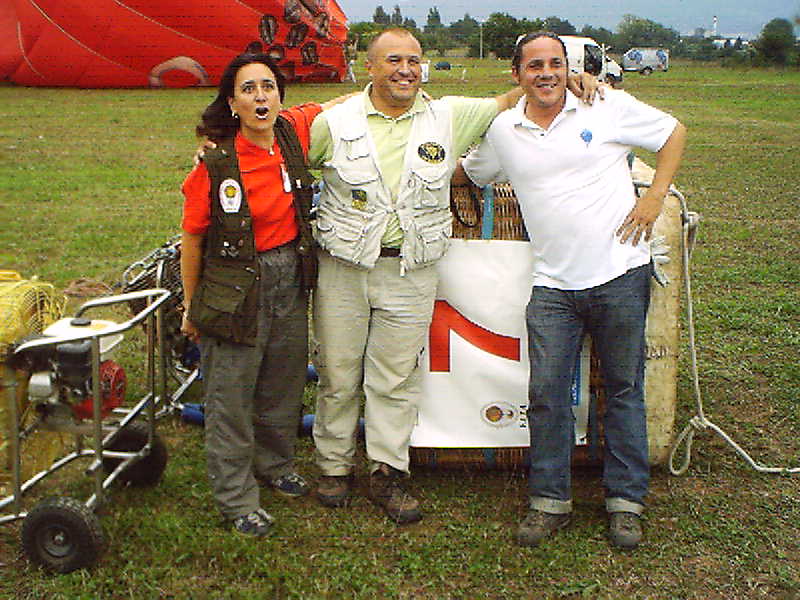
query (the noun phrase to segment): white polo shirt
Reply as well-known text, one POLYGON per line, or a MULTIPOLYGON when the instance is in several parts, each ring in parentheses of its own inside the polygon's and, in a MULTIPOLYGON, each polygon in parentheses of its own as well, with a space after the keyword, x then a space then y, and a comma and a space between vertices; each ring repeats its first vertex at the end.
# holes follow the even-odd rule
POLYGON ((650 261, 649 243, 642 241, 636 246, 620 243, 615 233, 636 202, 627 156, 632 145, 657 152, 668 139, 677 124, 676 118, 637 100, 623 91, 607 89, 604 100, 597 100, 590 107, 567 92, 565 106, 546 131, 524 116, 526 99, 524 95, 515 108, 498 115, 478 148, 464 160, 464 167, 469 177, 478 185, 509 181, 514 188, 535 256, 534 285, 567 290, 579 290, 598 286, 650 261))

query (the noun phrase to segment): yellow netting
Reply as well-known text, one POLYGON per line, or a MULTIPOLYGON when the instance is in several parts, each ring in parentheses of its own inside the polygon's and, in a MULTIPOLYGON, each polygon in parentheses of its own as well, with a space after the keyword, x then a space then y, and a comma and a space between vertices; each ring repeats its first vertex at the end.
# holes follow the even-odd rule
MULTIPOLYGON (((27 378, 15 374, 6 365, 9 348, 13 343, 30 334, 40 333, 62 315, 66 302, 65 296, 58 294, 52 284, 31 280, 24 280, 17 272, 0 270, 0 377, 0 474, 0 497, 5 495, 10 478, 12 459, 9 442, 13 426, 9 410, 10 394, 4 384, 14 378, 17 383, 15 399, 23 424, 32 418, 26 399, 27 393, 27 378)), ((23 449, 23 479, 48 465, 61 450, 62 439, 60 434, 48 432, 38 432, 26 440, 23 449)))

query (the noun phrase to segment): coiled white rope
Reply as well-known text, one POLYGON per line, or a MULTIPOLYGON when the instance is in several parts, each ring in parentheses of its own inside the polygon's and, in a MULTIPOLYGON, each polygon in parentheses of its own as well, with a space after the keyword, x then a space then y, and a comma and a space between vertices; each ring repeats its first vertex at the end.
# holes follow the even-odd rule
POLYGON ((674 476, 682 475, 688 470, 691 460, 691 451, 695 433, 709 429, 717 434, 756 471, 764 473, 791 474, 800 472, 800 467, 772 467, 763 465, 752 458, 747 452, 719 427, 705 417, 699 382, 695 336, 689 262, 691 251, 694 245, 699 216, 689 211, 684 197, 673 187, 669 192, 681 201, 681 210, 683 233, 681 237, 681 246, 683 266, 684 285, 687 307, 687 316, 692 378, 697 413, 689 422, 674 442, 669 455, 669 470, 674 476), (679 449, 684 442, 686 447, 682 463, 679 468, 675 468, 675 458, 679 449))

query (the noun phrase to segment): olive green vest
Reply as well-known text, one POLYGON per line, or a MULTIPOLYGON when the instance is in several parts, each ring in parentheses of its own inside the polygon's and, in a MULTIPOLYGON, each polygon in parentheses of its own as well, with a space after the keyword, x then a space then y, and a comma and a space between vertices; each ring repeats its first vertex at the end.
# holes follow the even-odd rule
MULTIPOLYGON (((254 345, 257 332, 257 313, 259 289, 257 255, 250 211, 240 171, 233 139, 219 143, 216 149, 207 151, 203 159, 210 177, 211 219, 206 238, 201 280, 190 304, 189 318, 198 328, 202 334, 248 345, 254 345)), ((301 145, 291 124, 280 115, 275 124, 275 133, 292 185, 297 222, 299 232, 296 247, 302 266, 302 286, 309 291, 316 284, 316 258, 309 221, 313 179, 309 173, 301 145)))

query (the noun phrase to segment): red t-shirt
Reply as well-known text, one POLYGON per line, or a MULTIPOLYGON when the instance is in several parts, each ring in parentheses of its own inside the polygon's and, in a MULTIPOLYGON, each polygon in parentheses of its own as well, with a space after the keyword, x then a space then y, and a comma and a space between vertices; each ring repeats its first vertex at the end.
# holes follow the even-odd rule
MULTIPOLYGON (((284 176, 285 164, 277 140, 270 151, 256 146, 239 133, 234 140, 244 189, 252 217, 256 248, 260 252, 282 245, 294 239, 298 234, 292 193, 284 190, 284 176)), ((182 191, 185 196, 182 225, 183 230, 192 234, 205 234, 210 224, 211 206, 210 176, 202 161, 188 175, 182 185, 182 191)), ((322 109, 318 103, 307 103, 281 111, 281 115, 288 119, 293 125, 305 154, 309 148, 311 122, 322 109)))

